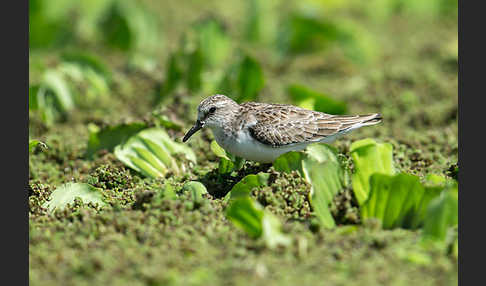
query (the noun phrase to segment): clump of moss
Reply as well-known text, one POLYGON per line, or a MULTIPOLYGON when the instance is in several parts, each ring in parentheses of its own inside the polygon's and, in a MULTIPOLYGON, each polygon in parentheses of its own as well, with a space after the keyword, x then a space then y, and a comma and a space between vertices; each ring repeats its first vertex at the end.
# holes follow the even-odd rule
POLYGON ((311 186, 300 176, 298 172, 292 171, 291 173, 277 172, 272 167, 267 187, 252 189, 252 196, 268 210, 276 214, 289 220, 308 220, 311 216, 311 209, 309 199, 309 195, 311 186))
POLYGON ((346 188, 334 196, 333 201, 330 208, 332 214, 335 220, 337 225, 352 224, 360 224, 359 206, 354 194, 350 188, 346 188))
POLYGON ((96 187, 104 189, 114 189, 116 190, 129 188, 133 188, 135 184, 129 170, 120 165, 106 164, 102 165, 94 168, 89 174, 86 179, 86 182, 96 187))
POLYGON ((28 187, 29 205, 29 215, 33 216, 37 216, 45 214, 45 210, 42 206, 44 202, 48 199, 52 191, 49 185, 43 184, 36 180, 30 183, 28 187))

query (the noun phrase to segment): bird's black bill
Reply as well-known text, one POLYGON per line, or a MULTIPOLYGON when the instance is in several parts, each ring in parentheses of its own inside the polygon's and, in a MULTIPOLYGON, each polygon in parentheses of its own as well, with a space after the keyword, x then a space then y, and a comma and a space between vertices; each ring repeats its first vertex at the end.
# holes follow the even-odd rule
POLYGON ((185 142, 195 133, 203 127, 203 125, 198 119, 195 124, 185 135, 183 139, 183 142, 185 142))

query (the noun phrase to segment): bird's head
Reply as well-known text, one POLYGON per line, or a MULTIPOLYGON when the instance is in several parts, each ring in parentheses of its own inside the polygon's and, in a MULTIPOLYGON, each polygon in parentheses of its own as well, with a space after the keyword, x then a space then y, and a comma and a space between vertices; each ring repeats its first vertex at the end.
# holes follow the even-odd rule
POLYGON ((193 127, 186 133, 182 141, 185 142, 195 133, 199 130, 205 127, 214 128, 222 128, 223 126, 228 120, 232 116, 237 113, 239 106, 235 101, 224 95, 217 94, 209 97, 205 99, 199 104, 198 109, 198 113, 197 120, 193 127))

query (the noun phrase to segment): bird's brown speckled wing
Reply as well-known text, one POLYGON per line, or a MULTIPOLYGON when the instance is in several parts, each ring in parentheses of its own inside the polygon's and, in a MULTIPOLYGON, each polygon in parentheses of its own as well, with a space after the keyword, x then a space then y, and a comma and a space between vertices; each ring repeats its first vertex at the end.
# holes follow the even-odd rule
POLYGON ((290 105, 254 103, 250 102, 242 104, 242 117, 247 117, 247 122, 251 122, 247 127, 252 137, 264 144, 276 147, 297 143, 310 142, 317 142, 338 133, 344 132, 357 124, 372 125, 380 122, 381 118, 380 114, 358 115, 332 115, 315 111, 308 110, 290 105))

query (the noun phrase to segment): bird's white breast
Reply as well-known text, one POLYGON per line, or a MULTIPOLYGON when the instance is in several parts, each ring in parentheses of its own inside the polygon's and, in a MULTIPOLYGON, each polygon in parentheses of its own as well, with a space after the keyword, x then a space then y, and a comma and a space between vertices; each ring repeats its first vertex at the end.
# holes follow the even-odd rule
POLYGON ((304 143, 296 145, 279 147, 273 147, 263 144, 256 140, 244 129, 238 132, 236 137, 232 136, 226 136, 220 129, 214 128, 213 133, 218 144, 231 154, 253 161, 264 163, 272 163, 279 155, 292 151, 297 151, 302 150, 310 143, 304 143))

